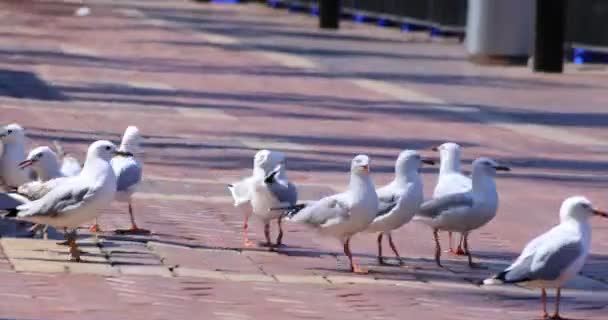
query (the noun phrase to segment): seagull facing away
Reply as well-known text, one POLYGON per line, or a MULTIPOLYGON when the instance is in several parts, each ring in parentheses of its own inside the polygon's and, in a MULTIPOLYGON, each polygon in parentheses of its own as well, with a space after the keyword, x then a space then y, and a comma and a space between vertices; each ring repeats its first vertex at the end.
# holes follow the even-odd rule
POLYGON ((71 260, 80 262, 80 252, 77 248, 75 230, 68 234, 67 229, 73 229, 96 218, 107 205, 113 200, 116 190, 116 178, 110 164, 111 157, 118 152, 114 144, 108 141, 102 140, 93 143, 88 149, 86 160, 83 169, 79 175, 62 179, 46 194, 38 200, 31 201, 21 196, 9 194, 0 194, 0 209, 10 211, 6 216, 39 224, 43 224, 66 229, 66 239, 70 247, 71 260))
MULTIPOLYGON (((131 224, 130 228, 117 230, 116 232, 122 234, 150 234, 149 230, 142 229, 137 226, 133 213, 132 198, 142 180, 143 174, 143 166, 141 162, 135 158, 134 154, 140 151, 140 146, 141 136, 138 128, 134 126, 129 126, 125 131, 118 152, 111 160, 111 165, 117 180, 117 188, 115 198, 116 201, 128 204, 128 208, 131 224)), ((93 232, 100 232, 101 229, 98 224, 96 219, 94 224, 89 230, 93 232)))
POLYGON ((382 254, 382 240, 384 234, 388 235, 389 244, 397 259, 400 265, 403 263, 392 239, 391 231, 399 228, 410 221, 418 210, 423 201, 423 184, 419 172, 423 164, 435 164, 432 160, 424 159, 414 150, 404 150, 399 155, 396 161, 395 168, 395 176, 392 182, 376 190, 379 200, 379 207, 373 221, 365 231, 378 233, 378 260, 379 264, 385 264, 382 254))
POLYGON ((489 222, 495 217, 498 207, 498 195, 494 178, 496 171, 510 171, 508 167, 500 165, 494 160, 482 157, 473 162, 472 183, 472 189, 466 192, 456 193, 427 201, 422 204, 415 219, 429 225, 433 230, 436 247, 435 258, 437 265, 441 267, 440 257, 441 251, 438 235, 439 230, 458 232, 463 235, 464 250, 468 257, 469 267, 475 267, 468 244, 468 236, 470 232, 483 226, 489 222))
MULTIPOLYGON (((257 152, 253 159, 253 170, 252 175, 232 184, 227 185, 234 201, 234 206, 240 209, 243 213, 244 217, 243 228, 242 230, 244 246, 246 247, 250 247, 254 245, 248 238, 248 222, 252 212, 251 202, 254 185, 259 180, 263 179, 281 163, 284 161, 284 155, 280 152, 263 149, 257 152)), ((286 181, 286 175, 284 167, 281 167, 281 171, 279 173, 279 177, 286 181)))
POLYGON ((577 275, 583 266, 590 250, 591 234, 591 229, 588 219, 593 216, 608 217, 607 213, 594 208, 589 200, 581 196, 574 196, 566 199, 562 204, 560 210, 560 223, 548 231, 535 238, 527 244, 519 257, 507 268, 503 272, 483 281, 486 285, 507 283, 511 284, 518 283, 524 283, 541 289, 542 313, 543 318, 548 318, 546 303, 547 296, 546 288, 556 288, 556 299, 555 312, 551 319, 560 319, 559 308, 561 293, 561 287, 568 281, 577 275))
POLYGON ((19 124, 10 124, 1 128, 0 129, 0 140, 3 145, 3 152, 0 158, 0 178, 7 189, 16 189, 20 186, 32 180, 32 173, 29 169, 21 170, 18 165, 26 158, 25 147, 25 131, 19 124))
MULTIPOLYGON (((433 195, 434 199, 456 193, 468 192, 472 187, 472 179, 462 173, 460 168, 461 158, 461 147, 457 143, 447 142, 431 149, 434 151, 439 151, 440 155, 440 166, 438 180, 433 195)), ((452 232, 448 232, 449 242, 449 252, 456 255, 464 255, 465 253, 462 248, 463 237, 462 234, 456 250, 453 249, 452 240, 452 232)))
POLYGON ((279 232, 276 241, 275 246, 281 246, 283 236, 282 223, 282 216, 280 211, 270 209, 277 207, 292 206, 296 204, 298 196, 296 186, 287 180, 283 162, 281 162, 273 171, 264 178, 260 178, 254 183, 254 187, 251 196, 251 203, 253 215, 259 219, 264 223, 264 233, 266 242, 264 245, 269 247, 273 246, 270 239, 270 221, 277 219, 279 232))
POLYGON ((351 162, 351 173, 348 191, 323 198, 319 200, 293 206, 285 209, 285 214, 289 221, 305 224, 318 230, 321 235, 333 236, 343 243, 344 254, 349 258, 351 272, 367 272, 353 263, 352 254, 350 248, 350 241, 352 236, 365 230, 374 219, 377 213, 379 205, 378 198, 370 174, 370 158, 365 155, 358 155, 351 162))

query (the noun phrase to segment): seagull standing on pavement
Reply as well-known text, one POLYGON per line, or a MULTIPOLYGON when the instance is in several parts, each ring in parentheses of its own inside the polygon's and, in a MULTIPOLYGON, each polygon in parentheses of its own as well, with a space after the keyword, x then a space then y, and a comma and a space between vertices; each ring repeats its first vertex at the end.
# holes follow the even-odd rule
MULTIPOLYGON (((433 148, 434 151, 439 151, 440 155, 440 166, 438 180, 433 195, 434 199, 456 193, 468 192, 472 187, 472 182, 471 178, 463 174, 460 169, 461 157, 461 147, 457 143, 447 142, 433 148)), ((457 250, 454 250, 452 244, 452 232, 448 231, 449 243, 449 252, 456 255, 464 255, 465 253, 462 248, 463 236, 461 235, 457 250)))
POLYGON ((79 175, 67 178, 63 178, 53 186, 51 190, 38 200, 30 201, 22 196, 10 194, 0 194, 0 209, 10 211, 6 216, 39 224, 43 224, 66 229, 66 236, 70 249, 70 253, 72 261, 80 261, 80 254, 76 241, 75 228, 96 218, 101 212, 100 210, 108 206, 113 199, 116 191, 116 178, 110 164, 111 157, 120 152, 116 150, 115 145, 108 141, 103 140, 93 143, 89 148, 83 169, 79 175), (67 229, 75 230, 68 234, 67 229))
POLYGON ((379 264, 385 264, 382 254, 382 239, 384 234, 388 235, 389 244, 400 264, 402 264, 401 258, 393 242, 392 238, 391 231, 399 228, 410 221, 418 210, 423 201, 423 184, 419 172, 423 163, 430 164, 434 164, 433 160, 422 159, 420 155, 415 150, 406 150, 401 152, 396 161, 395 168, 395 176, 392 182, 376 190, 379 200, 379 208, 373 221, 365 231, 378 233, 378 260, 379 264))
POLYGON ((282 215, 280 211, 270 209, 277 207, 293 206, 296 204, 298 196, 296 186, 292 183, 288 181, 284 167, 283 161, 277 167, 264 178, 258 178, 254 185, 251 196, 252 214, 264 223, 264 233, 266 242, 264 245, 269 247, 273 246, 270 239, 270 221, 277 219, 277 221, 279 231, 275 245, 279 247, 282 243, 283 234, 282 225, 282 215))
POLYGON ((365 155, 358 155, 351 162, 351 173, 348 191, 323 198, 319 200, 296 205, 285 209, 285 216, 291 221, 308 225, 318 230, 320 234, 332 236, 340 240, 343 244, 344 253, 349 259, 351 272, 365 272, 365 270, 354 264, 350 247, 351 237, 360 232, 364 231, 375 218, 379 206, 378 197, 370 175, 370 158, 365 155))
POLYGON ((438 235, 439 230, 458 232, 463 235, 464 250, 468 257, 469 266, 474 267, 468 244, 468 237, 471 232, 483 226, 492 220, 496 215, 499 200, 494 179, 497 170, 502 171, 510 171, 508 167, 500 165, 494 160, 482 157, 473 162, 472 183, 472 189, 466 192, 447 195, 439 198, 430 200, 423 203, 415 219, 429 225, 433 230, 436 247, 435 258, 437 265, 441 266, 440 258, 441 250, 438 235))
POLYGON ((524 283, 541 289, 542 317, 546 319, 548 315, 546 306, 547 288, 556 288, 556 299, 555 312, 551 319, 561 319, 559 312, 559 307, 561 295, 561 287, 568 281, 577 275, 584 265, 590 249, 591 235, 591 229, 588 219, 595 215, 608 218, 608 214, 593 207, 589 200, 581 196, 566 198, 560 209, 560 223, 556 226, 528 243, 519 257, 507 268, 502 272, 489 279, 484 280, 484 284, 524 283))
POLYGON ((0 180, 8 190, 16 189, 20 186, 32 180, 32 173, 29 169, 21 170, 18 165, 26 158, 25 145, 25 131, 19 124, 10 124, 1 128, 0 129, 0 140, 3 145, 3 152, 0 158, 0 180))
MULTIPOLYGON (((284 161, 284 157, 283 153, 264 149, 257 152, 254 157, 253 162, 253 168, 252 175, 227 186, 234 201, 234 206, 238 208, 243 212, 244 218, 243 226, 242 230, 244 247, 250 247, 254 244, 248 239, 248 226, 249 218, 251 217, 253 208, 251 206, 252 194, 256 183, 266 178, 267 173, 268 174, 284 161)), ((279 174, 279 178, 284 177, 283 180, 287 181, 284 167, 281 167, 279 174)))
MULTIPOLYGON (((139 152, 141 136, 138 128, 134 126, 129 126, 124 133, 120 147, 118 149, 119 153, 111 159, 111 165, 117 180, 117 187, 115 199, 116 201, 128 204, 128 208, 131 224, 130 228, 116 231, 118 233, 125 234, 129 233, 138 234, 150 234, 149 230, 142 229, 137 226, 133 213, 132 198, 142 180, 143 174, 143 166, 141 162, 135 158, 135 153, 139 152)), ((100 232, 101 229, 95 219, 95 224, 89 229, 93 232, 100 232)))

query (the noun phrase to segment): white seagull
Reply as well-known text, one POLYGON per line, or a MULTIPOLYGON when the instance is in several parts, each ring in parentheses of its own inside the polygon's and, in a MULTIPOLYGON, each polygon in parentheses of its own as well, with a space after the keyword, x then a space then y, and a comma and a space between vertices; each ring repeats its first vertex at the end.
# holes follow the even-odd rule
POLYGON ((589 200, 581 196, 574 196, 566 199, 562 204, 560 210, 560 223, 548 231, 535 238, 527 244, 519 257, 505 270, 491 278, 484 280, 484 284, 524 283, 541 289, 542 313, 543 319, 548 317, 546 305, 546 288, 557 288, 555 312, 551 319, 561 319, 559 312, 559 306, 561 294, 561 287, 568 281, 577 275, 584 265, 590 249, 591 235, 591 229, 588 219, 594 215, 608 217, 607 213, 594 208, 589 200))
POLYGON ((473 162, 472 183, 472 189, 466 192, 447 195, 439 198, 430 200, 423 203, 415 219, 429 225, 433 230, 436 247, 435 258, 437 265, 441 266, 440 258, 441 252, 437 231, 442 230, 463 233, 463 246, 468 258, 469 266, 474 267, 468 245, 468 236, 470 232, 483 226, 489 222, 495 217, 498 207, 498 195, 494 178, 496 171, 510 171, 508 167, 500 165, 494 160, 482 157, 473 162))
MULTIPOLYGON (((228 185, 228 188, 234 201, 234 206, 240 209, 244 215, 244 219, 242 231, 244 246, 249 247, 253 246, 253 244, 248 237, 248 222, 252 212, 251 204, 252 194, 256 181, 260 181, 262 179, 284 161, 284 157, 283 153, 264 149, 257 152, 253 159, 253 170, 252 175, 236 182, 228 185)), ((283 166, 281 169, 280 176, 285 174, 283 166)))
POLYGON ((16 189, 20 186, 32 180, 32 173, 29 169, 21 170, 18 165, 26 158, 25 145, 25 131, 19 124, 10 124, 1 128, 0 129, 0 140, 3 145, 3 152, 0 158, 0 181, 9 189, 16 189))
MULTIPOLYGON (((14 217, 18 219, 52 226, 56 228, 73 229, 96 218, 101 212, 100 210, 108 206, 113 199, 116 191, 116 178, 110 164, 111 157, 118 152, 114 144, 108 141, 102 140, 93 143, 89 148, 83 169, 78 176, 61 179, 50 191, 38 200, 31 201, 18 195, 6 194, 0 194, 0 209, 9 211, 8 217, 14 217)), ((71 260, 80 261, 80 252, 77 248, 75 231, 65 234, 70 248, 71 260)))
POLYGON ((344 254, 349 258, 351 272, 364 272, 366 271, 353 263, 352 254, 350 248, 350 240, 352 236, 365 230, 374 219, 378 210, 379 204, 374 185, 370 176, 370 158, 365 155, 358 155, 351 162, 351 173, 348 191, 323 198, 319 200, 297 205, 286 209, 285 213, 289 221, 305 224, 317 229, 321 235, 333 236, 343 243, 344 254))
POLYGON ((270 239, 270 221, 277 219, 277 221, 279 231, 275 245, 279 247, 282 243, 283 234, 282 225, 282 213, 278 210, 270 210, 277 207, 287 207, 296 205, 298 196, 296 186, 287 180, 287 178, 283 163, 281 163, 270 173, 266 177, 256 179, 251 195, 251 203, 253 215, 264 223, 264 233, 266 242, 264 245, 269 247, 273 246, 270 239))
POLYGON ((404 150, 399 155, 396 161, 395 168, 395 176, 392 182, 376 190, 379 200, 379 208, 373 221, 366 230, 368 232, 378 233, 378 260, 379 264, 385 264, 382 254, 382 240, 384 234, 388 235, 389 244, 400 264, 403 263, 392 239, 391 231, 399 228, 410 221, 416 213, 423 201, 423 185, 421 177, 419 173, 423 163, 430 164, 434 164, 433 160, 424 159, 414 150, 404 150))
MULTIPOLYGON (((143 174, 143 165, 139 160, 135 158, 135 154, 140 151, 140 144, 141 136, 138 128, 134 126, 129 126, 125 131, 117 155, 111 159, 111 163, 114 173, 117 179, 117 188, 115 198, 116 201, 128 204, 128 208, 131 224, 130 228, 122 230, 116 230, 117 233, 125 234, 129 233, 138 234, 150 234, 149 230, 142 229, 137 226, 133 213, 132 198, 142 180, 143 174)), ((93 232, 100 232, 101 230, 96 218, 94 225, 89 230, 93 232)))
MULTIPOLYGON (((461 159, 461 147, 457 143, 447 142, 431 149, 434 151, 439 151, 440 155, 440 166, 438 180, 433 194, 433 198, 439 198, 447 195, 469 191, 472 187, 472 182, 471 178, 463 174, 460 167, 461 159)), ((456 255, 464 255, 465 253, 462 249, 463 236, 461 236, 456 250, 453 249, 452 240, 452 232, 448 232, 449 242, 449 252, 456 255)))

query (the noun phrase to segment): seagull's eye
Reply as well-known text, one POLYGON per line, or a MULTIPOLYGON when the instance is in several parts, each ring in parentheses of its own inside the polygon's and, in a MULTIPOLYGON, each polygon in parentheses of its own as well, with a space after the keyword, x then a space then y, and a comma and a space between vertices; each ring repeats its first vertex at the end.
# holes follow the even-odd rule
POLYGON ((41 153, 36 156, 38 159, 39 159, 43 157, 43 154, 41 153))
POLYGON ((111 147, 110 146, 106 146, 105 149, 109 151, 111 150, 111 147))
POLYGON ((582 203, 581 206, 585 209, 591 209, 591 206, 585 203, 582 203))
POLYGON ((12 130, 8 130, 7 133, 10 134, 14 131, 12 130))

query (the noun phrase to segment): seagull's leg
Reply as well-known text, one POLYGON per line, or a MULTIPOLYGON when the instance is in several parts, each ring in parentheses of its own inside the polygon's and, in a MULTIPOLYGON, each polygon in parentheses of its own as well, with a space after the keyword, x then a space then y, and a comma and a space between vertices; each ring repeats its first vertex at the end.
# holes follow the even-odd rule
POLYGON ((73 231, 67 234, 66 233, 68 243, 70 247, 69 254, 70 252, 70 260, 75 262, 79 262, 81 261, 80 256, 80 251, 78 248, 76 241, 76 233, 77 232, 73 231))
POLYGON ((455 252, 453 249, 452 234, 452 232, 448 232, 448 240, 449 248, 448 252, 452 253, 456 253, 455 252))
POLYGON ((438 229, 434 229, 433 232, 434 239, 436 247, 435 254, 435 260, 436 264, 440 267, 442 267, 440 259, 441 255, 441 248, 439 240, 438 229))
POLYGON ((457 248, 454 254, 459 255, 464 255, 469 253, 467 251, 466 253, 463 249, 464 236, 465 237, 463 234, 461 234, 459 243, 457 248))
POLYGON ((561 296, 561 289, 559 286, 556 290, 556 297, 555 312, 553 316, 552 315, 552 319, 556 320, 560 320, 562 319, 560 315, 559 314, 559 307, 561 296))
POLYGON ((279 217, 277 221, 278 228, 279 232, 276 239, 276 245, 277 247, 282 245, 283 232, 282 225, 282 217, 279 217))
POLYGON ((133 212, 132 204, 130 198, 128 202, 128 207, 131 224, 130 228, 126 230, 117 230, 117 233, 124 234, 128 234, 126 233, 133 234, 150 234, 149 230, 139 228, 136 224, 133 212))
POLYGON ((399 265, 403 265, 403 262, 400 256, 394 243, 392 238, 392 234, 389 232, 388 234, 389 244, 397 259, 399 265))
POLYGON ((264 225, 264 234, 266 242, 262 245, 264 246, 271 247, 272 245, 270 238, 270 223, 268 222, 267 221, 264 225))
POLYGON ((64 228, 64 233, 65 241, 61 242, 58 242, 57 245, 61 245, 66 246, 64 245, 69 245, 68 236, 68 232, 67 228, 64 228))
POLYGON ((95 222, 90 228, 89 231, 93 233, 98 233, 102 232, 102 230, 99 225, 98 222, 97 218, 96 217, 95 222))
POLYGON ((472 257, 472 255, 468 245, 468 238, 469 234, 468 233, 464 233, 463 236, 464 240, 463 241, 464 252, 465 251, 468 258, 468 263, 471 269, 472 268, 480 269, 484 269, 486 268, 482 266, 473 262, 472 257))
POLYGON ((350 266, 350 271, 356 273, 366 273, 369 271, 356 265, 353 261, 352 254, 350 248, 350 238, 347 238, 344 244, 344 252, 347 256, 349 258, 350 266))
POLYGON ((245 213, 244 221, 243 226, 242 232, 243 240, 243 246, 248 248, 253 246, 253 243, 249 240, 248 233, 248 226, 249 214, 247 213, 245 213))
POLYGON ((382 254, 382 244, 383 234, 381 231, 378 235, 377 241, 378 245, 378 255, 377 259, 379 264, 381 265, 385 265, 385 263, 382 254))
POLYGON ((542 315, 542 319, 547 319, 548 317, 546 301, 547 301, 547 295, 546 290, 547 289, 543 288, 541 290, 541 299, 543 310, 542 315))
POLYGON ((48 227, 50 226, 46 225, 45 225, 43 229, 43 238, 44 240, 48 240, 48 227))

